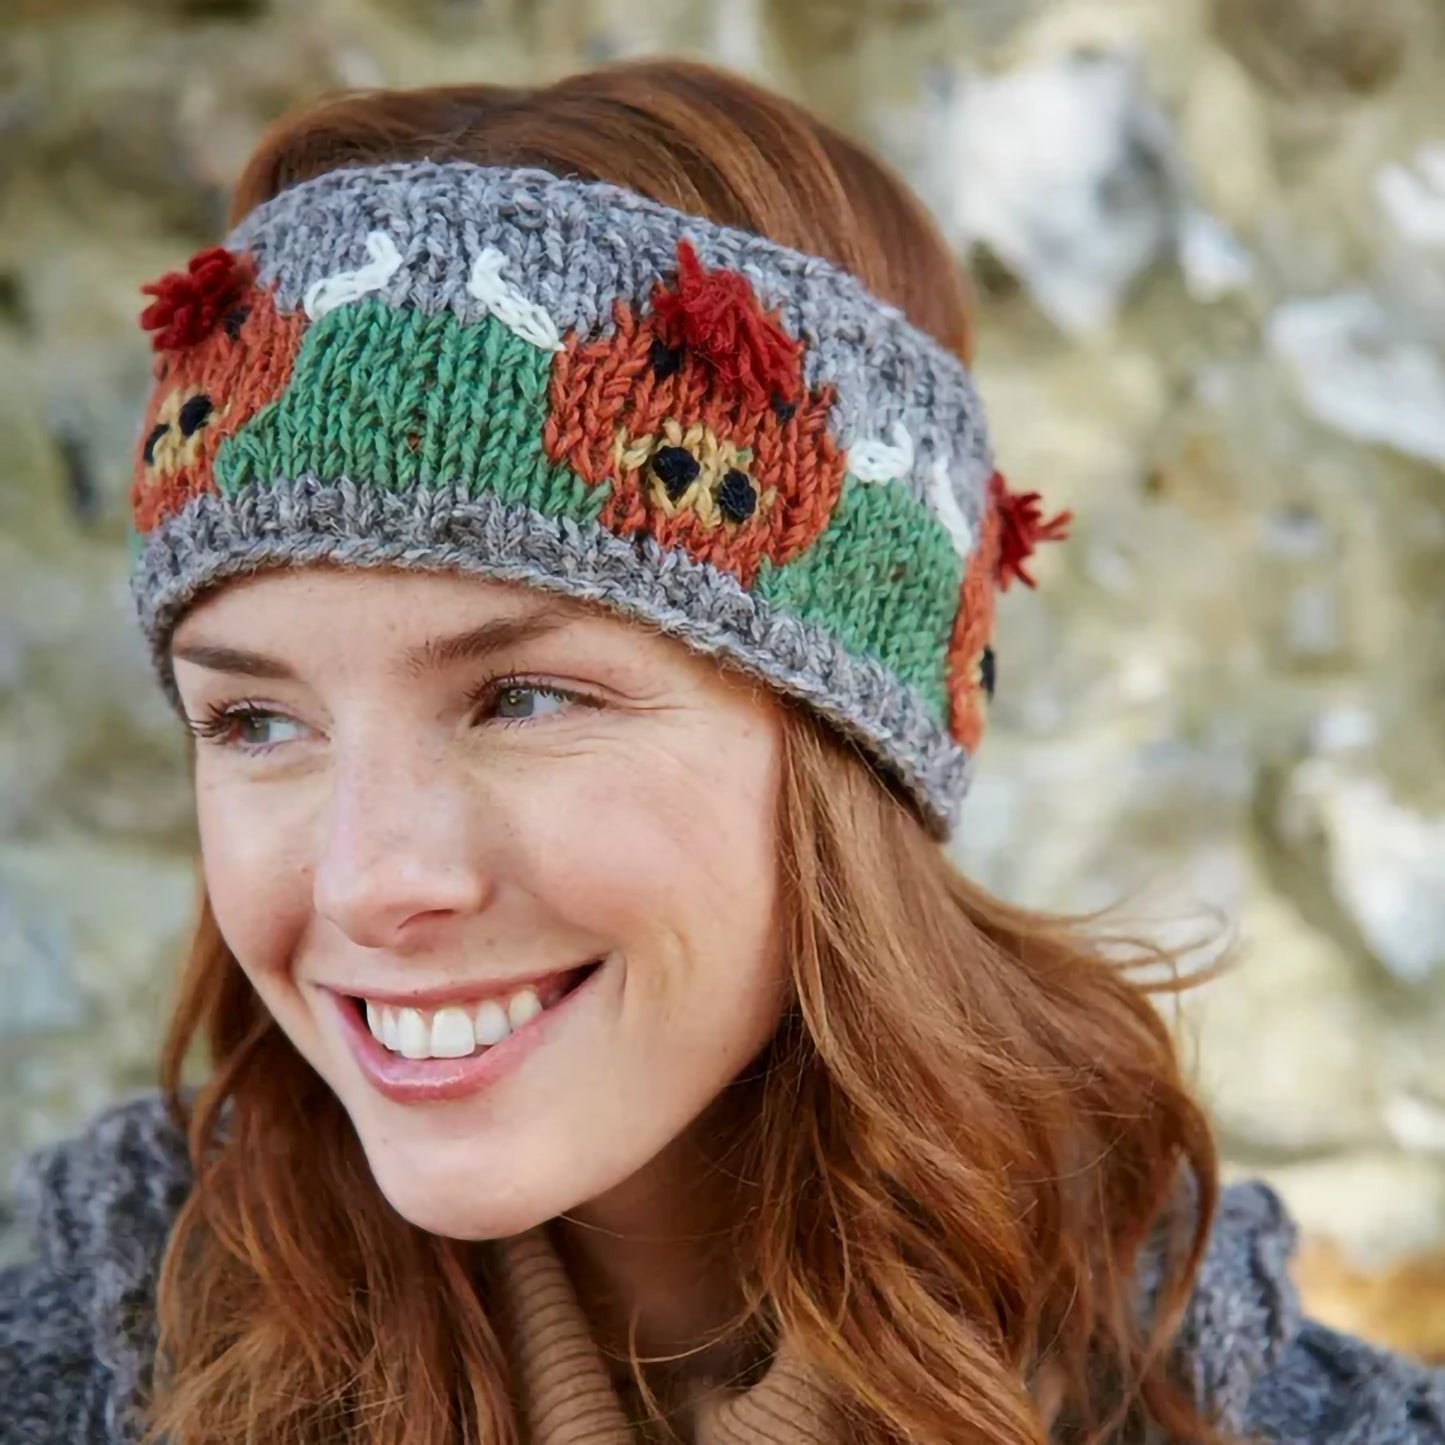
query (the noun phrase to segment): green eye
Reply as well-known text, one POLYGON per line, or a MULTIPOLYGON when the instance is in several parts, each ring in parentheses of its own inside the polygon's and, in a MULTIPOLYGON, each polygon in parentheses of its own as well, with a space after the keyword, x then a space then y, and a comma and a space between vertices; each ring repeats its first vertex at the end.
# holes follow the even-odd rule
POLYGON ((275 714, 260 712, 246 712, 235 716, 234 723, 237 740, 243 747, 263 748, 294 739, 295 731, 300 726, 292 720, 275 714), (289 738, 285 732, 288 726, 294 730, 289 738), (277 736, 278 728, 281 735, 277 736))
POLYGON ((564 694, 553 690, 525 685, 512 685, 497 691, 493 706, 493 716, 506 720, 529 720, 554 714, 562 710, 569 700, 564 694))
POLYGON ((230 707, 210 709, 203 718, 187 722, 195 737, 238 752, 257 755, 266 752, 283 743, 296 740, 304 725, 292 718, 260 707, 241 704, 230 707), (289 737, 285 732, 288 727, 294 731, 289 737), (279 728, 281 736, 275 734, 279 728))

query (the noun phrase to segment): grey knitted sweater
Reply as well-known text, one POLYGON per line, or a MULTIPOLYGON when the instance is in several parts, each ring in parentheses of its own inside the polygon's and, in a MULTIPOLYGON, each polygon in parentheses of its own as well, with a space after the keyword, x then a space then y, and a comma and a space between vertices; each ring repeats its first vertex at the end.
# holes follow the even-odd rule
MULTIPOLYGON (((34 1232, 35 1259, 0 1272, 0 1445, 120 1445, 137 1440, 142 1427, 137 1402, 154 1342, 153 1294, 156 1269, 171 1223, 190 1183, 183 1143, 156 1097, 146 1097, 107 1112, 83 1135, 34 1157, 19 1173, 20 1208, 34 1232)), ((1304 1320, 1286 1272, 1295 1233, 1276 1196, 1261 1184, 1227 1189, 1184 1333, 1198 1396, 1234 1431, 1283 1445, 1445 1445, 1445 1374, 1420 1367, 1304 1320)))

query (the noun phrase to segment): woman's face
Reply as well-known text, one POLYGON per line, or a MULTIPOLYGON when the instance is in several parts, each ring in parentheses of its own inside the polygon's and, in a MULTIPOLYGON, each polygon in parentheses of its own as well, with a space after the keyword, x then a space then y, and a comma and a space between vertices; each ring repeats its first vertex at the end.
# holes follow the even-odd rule
POLYGON ((186 615, 172 642, 177 685, 199 741, 195 775, 205 877, 220 932, 279 1025, 346 1107, 382 1191, 401 1215, 430 1231, 461 1238, 500 1238, 606 1196, 661 1154, 768 1042, 783 1007, 786 982, 775 935, 775 803, 780 727, 771 697, 647 629, 523 589, 454 575, 310 569, 272 572, 210 593, 186 615))

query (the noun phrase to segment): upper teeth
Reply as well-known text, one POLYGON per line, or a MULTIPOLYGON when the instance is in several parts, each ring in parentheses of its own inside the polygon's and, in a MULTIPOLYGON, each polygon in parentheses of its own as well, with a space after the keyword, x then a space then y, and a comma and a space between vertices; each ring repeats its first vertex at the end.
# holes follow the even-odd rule
POLYGON ((533 988, 525 987, 504 1000, 489 999, 474 1007, 447 1006, 431 1011, 366 1002, 366 1019, 371 1032, 388 1050, 412 1059, 463 1057, 500 1042, 544 1010, 540 998, 533 988))

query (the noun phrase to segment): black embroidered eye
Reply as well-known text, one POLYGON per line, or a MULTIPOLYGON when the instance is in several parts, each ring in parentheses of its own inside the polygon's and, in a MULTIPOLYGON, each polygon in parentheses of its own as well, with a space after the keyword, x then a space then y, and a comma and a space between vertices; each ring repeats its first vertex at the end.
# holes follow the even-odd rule
POLYGON ((796 404, 788 401, 779 395, 775 393, 770 400, 771 407, 778 420, 784 424, 791 420, 796 412, 796 404))
POLYGON ((979 662, 979 684, 990 701, 994 697, 996 681, 996 657, 992 646, 986 646, 981 654, 979 662))
POLYGON ((667 446, 656 450, 651 459, 651 466, 654 473, 661 482, 669 498, 674 501, 678 500, 697 477, 700 469, 698 461, 685 447, 667 446))
POLYGON ((190 398, 182 405, 178 417, 178 425, 183 437, 190 437, 207 422, 212 412, 212 403, 209 397, 203 394, 199 394, 190 398))
POLYGON ((249 307, 237 307, 226 314, 223 323, 224 329, 228 337, 234 340, 238 338, 241 329, 250 313, 249 307))
POLYGON ((654 338, 649 349, 649 363, 656 378, 661 381, 676 373, 682 362, 682 349, 669 347, 659 338, 654 338))
POLYGON ((148 435, 144 444, 142 455, 144 463, 149 466, 154 464, 154 449, 158 442, 169 430, 168 424, 161 423, 156 425, 148 435))
POLYGON ((724 477, 716 495, 717 504, 724 517, 731 521, 742 522, 752 516, 757 507, 757 494, 751 481, 743 471, 735 468, 729 470, 724 477))

